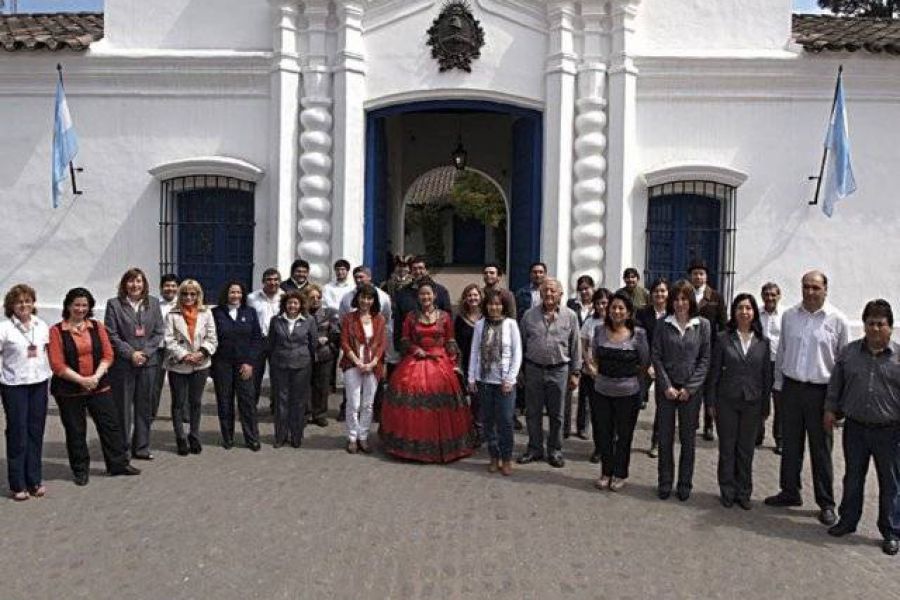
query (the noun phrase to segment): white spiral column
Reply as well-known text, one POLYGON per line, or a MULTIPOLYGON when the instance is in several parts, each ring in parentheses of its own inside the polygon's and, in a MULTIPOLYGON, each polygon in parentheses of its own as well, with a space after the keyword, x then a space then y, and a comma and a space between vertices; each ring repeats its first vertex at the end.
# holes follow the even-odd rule
POLYGON ((575 289, 577 277, 590 274, 598 287, 602 284, 604 274, 601 267, 604 256, 603 246, 605 235, 603 219, 605 213, 606 175, 607 164, 605 156, 607 141, 605 132, 607 121, 605 91, 606 65, 601 62, 583 64, 579 70, 578 83, 578 97, 576 101, 575 138, 574 147, 576 159, 574 165, 575 183, 573 187, 574 202, 572 212, 573 219, 571 261, 571 286, 575 289))
POLYGON ((303 80, 304 92, 301 102, 300 122, 301 126, 299 167, 301 175, 299 181, 298 255, 310 263, 310 276, 313 280, 324 282, 330 278, 330 246, 332 230, 330 221, 332 209, 331 195, 332 191, 332 101, 330 95, 330 74, 325 66, 303 68, 303 80))

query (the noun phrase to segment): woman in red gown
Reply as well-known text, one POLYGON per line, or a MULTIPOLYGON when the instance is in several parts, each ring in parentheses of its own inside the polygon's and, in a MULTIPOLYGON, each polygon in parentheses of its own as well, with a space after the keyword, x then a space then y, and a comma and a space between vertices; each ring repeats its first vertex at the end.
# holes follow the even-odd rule
POLYGON ((390 378, 382 409, 379 436, 382 445, 387 453, 400 458, 425 462, 447 463, 468 456, 473 453, 474 435, 471 414, 455 370, 458 351, 454 337, 452 317, 435 306, 433 285, 429 280, 418 283, 419 310, 408 313, 403 323, 402 346, 405 355, 390 378))

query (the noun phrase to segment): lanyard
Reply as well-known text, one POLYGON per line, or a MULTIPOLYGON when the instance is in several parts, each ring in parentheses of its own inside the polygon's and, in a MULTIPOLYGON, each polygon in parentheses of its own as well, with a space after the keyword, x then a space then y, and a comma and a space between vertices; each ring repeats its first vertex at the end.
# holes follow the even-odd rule
POLYGON ((35 346, 34 342, 36 333, 35 332, 35 327, 33 323, 30 329, 30 340, 23 327, 23 323, 17 319, 14 325, 31 348, 35 346))

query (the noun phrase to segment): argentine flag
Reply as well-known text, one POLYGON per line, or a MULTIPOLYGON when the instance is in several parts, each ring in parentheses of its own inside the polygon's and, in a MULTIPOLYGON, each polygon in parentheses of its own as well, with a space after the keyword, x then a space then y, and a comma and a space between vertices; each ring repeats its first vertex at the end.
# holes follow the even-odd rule
POLYGON ((839 73, 836 87, 834 103, 824 145, 827 152, 822 210, 829 218, 833 215, 835 203, 855 192, 857 188, 852 169, 850 153, 850 143, 841 73, 839 73))
POLYGON ((52 150, 52 204, 55 209, 59 203, 59 197, 63 190, 63 185, 69 175, 69 163, 74 159, 78 152, 78 142, 66 100, 62 81, 60 78, 57 83, 55 103, 55 111, 52 150))

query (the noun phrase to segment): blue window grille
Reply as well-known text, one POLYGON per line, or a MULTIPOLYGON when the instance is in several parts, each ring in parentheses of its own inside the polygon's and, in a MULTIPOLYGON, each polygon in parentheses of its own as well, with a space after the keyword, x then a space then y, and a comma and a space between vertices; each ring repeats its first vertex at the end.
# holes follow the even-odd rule
POLYGON ((239 280, 249 287, 252 282, 253 273, 254 213, 254 183, 223 176, 189 176, 167 180, 162 183, 160 210, 160 273, 175 273, 180 279, 195 278, 203 287, 207 304, 213 304, 224 284, 231 279, 239 280))
POLYGON ((710 284, 716 287, 726 300, 730 301, 734 286, 735 236, 736 226, 735 187, 707 181, 681 181, 654 186, 649 189, 648 215, 646 234, 646 258, 645 281, 649 284, 658 277, 664 277, 671 281, 686 278, 688 265, 695 259, 703 259, 708 267, 710 284))

